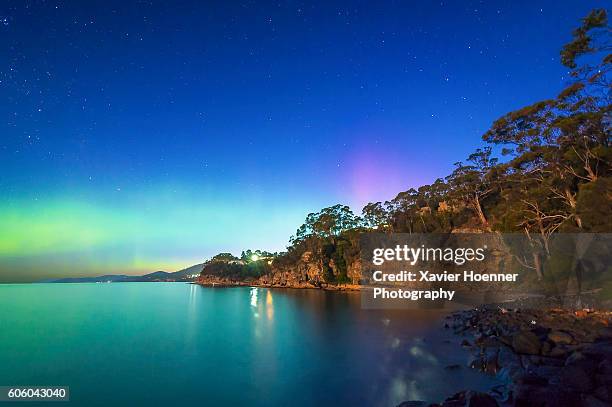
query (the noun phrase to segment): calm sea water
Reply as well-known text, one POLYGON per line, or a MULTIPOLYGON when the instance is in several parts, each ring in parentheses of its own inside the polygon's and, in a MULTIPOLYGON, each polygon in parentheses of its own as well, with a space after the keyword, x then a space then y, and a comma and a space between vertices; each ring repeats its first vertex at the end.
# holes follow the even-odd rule
POLYGON ((58 284, 0 285, 0 385, 70 385, 71 405, 87 406, 160 405, 195 403, 199 405, 245 405, 254 406, 285 405, 372 405, 391 406, 408 399, 437 401, 461 389, 487 389, 492 379, 463 367, 458 370, 445 369, 450 363, 465 366, 468 356, 457 344, 458 340, 441 328, 441 315, 436 311, 377 311, 360 309, 360 294, 297 290, 249 288, 214 289, 179 283, 119 283, 115 284, 58 284))

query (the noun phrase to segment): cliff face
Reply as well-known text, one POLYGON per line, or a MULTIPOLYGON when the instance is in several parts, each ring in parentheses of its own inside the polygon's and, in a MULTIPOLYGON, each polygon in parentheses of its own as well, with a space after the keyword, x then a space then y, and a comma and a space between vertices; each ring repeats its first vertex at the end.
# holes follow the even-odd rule
POLYGON ((276 286, 305 287, 320 287, 325 281, 323 274, 323 265, 322 261, 313 259, 312 252, 305 252, 297 263, 292 265, 278 266, 272 265, 272 272, 259 278, 258 282, 263 285, 276 286))
POLYGON ((301 288, 344 289, 358 289, 358 284, 361 277, 360 263, 358 259, 346 265, 346 274, 349 280, 338 284, 337 279, 341 272, 333 260, 326 262, 309 251, 305 251, 298 261, 291 264, 282 265, 272 264, 269 272, 259 277, 253 277, 225 276, 206 273, 206 267, 197 282, 202 285, 213 286, 255 286, 301 288))

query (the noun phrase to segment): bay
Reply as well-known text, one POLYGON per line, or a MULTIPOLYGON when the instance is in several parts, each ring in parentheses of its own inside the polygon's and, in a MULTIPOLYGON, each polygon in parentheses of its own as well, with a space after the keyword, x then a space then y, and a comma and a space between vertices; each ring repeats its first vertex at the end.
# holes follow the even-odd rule
POLYGON ((23 385, 64 385, 70 387, 71 406, 178 405, 193 403, 200 405, 350 405, 393 406, 404 400, 438 401, 463 389, 486 390, 493 384, 493 379, 465 367, 469 356, 448 331, 441 328, 445 311, 423 310, 362 310, 359 293, 241 287, 220 289, 180 283, 123 283, 101 284, 0 284, 0 386, 23 385), (462 368, 446 369, 455 364, 462 368))

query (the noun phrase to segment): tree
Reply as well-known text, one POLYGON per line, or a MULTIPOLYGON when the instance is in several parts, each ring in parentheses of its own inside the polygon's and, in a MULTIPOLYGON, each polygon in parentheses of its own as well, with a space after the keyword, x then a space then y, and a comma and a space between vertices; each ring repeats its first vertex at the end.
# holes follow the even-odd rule
MULTIPOLYGON (((561 50, 561 62, 571 70, 572 81, 556 98, 538 102, 507 114, 495 121, 492 127, 483 137, 487 142, 504 146, 504 151, 512 157, 510 167, 524 174, 520 182, 545 188, 550 198, 558 201, 561 205, 549 205, 551 212, 540 213, 541 217, 563 223, 572 219, 577 229, 582 229, 583 223, 577 212, 577 196, 583 183, 596 182, 600 176, 610 176, 612 149, 610 145, 611 124, 610 73, 612 58, 604 53, 610 50, 610 28, 607 24, 606 10, 595 10, 582 20, 582 25, 574 31, 574 39, 561 50), (584 63, 586 55, 590 57, 589 61, 600 59, 598 63, 592 64, 584 63)), ((534 213, 536 202, 525 195, 522 199, 531 209, 526 212, 534 213)), ((554 229, 558 229, 562 224, 555 224, 554 229)))
POLYGON ((312 236, 322 238, 326 238, 338 236, 343 232, 357 227, 360 223, 360 219, 354 215, 350 208, 345 205, 338 204, 331 207, 324 208, 320 212, 307 214, 305 223, 297 230, 295 238, 291 241, 300 241, 312 236))
POLYGON ((550 255, 549 242, 554 233, 561 230, 605 230, 607 222, 599 218, 604 211, 603 219, 609 218, 611 194, 610 183, 612 152, 610 145, 610 73, 612 58, 606 54, 610 49, 610 30, 605 10, 595 10, 582 20, 582 25, 573 32, 573 40, 561 49, 561 62, 570 69, 571 83, 555 98, 540 101, 507 114, 496 120, 483 137, 486 142, 502 146, 504 154, 511 157, 510 161, 497 167, 501 201, 496 210, 502 230, 511 231, 519 230, 524 232, 531 247, 532 260, 516 258, 524 265, 536 270, 538 277, 542 278, 542 256, 550 255))
MULTIPOLYGON (((573 69, 576 75, 582 71, 593 72, 593 66, 589 65, 578 66, 577 60, 583 56, 603 52, 609 52, 612 48, 609 42, 610 28, 608 25, 608 17, 605 9, 594 9, 586 17, 582 19, 582 25, 573 31, 573 38, 571 42, 563 46, 560 54, 562 64, 567 67, 573 69)), ((607 55, 602 64, 595 65, 598 69, 610 63, 610 55, 607 55)))
POLYGON ((226 262, 235 261, 239 260, 239 259, 230 253, 219 253, 211 258, 210 262, 226 262))
POLYGON ((362 213, 362 221, 365 227, 371 229, 384 230, 390 226, 389 214, 381 202, 377 202, 375 203, 369 203, 363 208, 362 213))
POLYGON ((451 175, 446 178, 450 188, 450 198, 456 202, 461 203, 472 210, 483 227, 485 231, 492 231, 483 209, 483 201, 494 189, 494 184, 491 179, 492 169, 497 163, 497 158, 491 157, 492 153, 491 147, 486 147, 482 149, 478 149, 468 157, 469 164, 465 165, 461 162, 455 163, 456 168, 451 175))

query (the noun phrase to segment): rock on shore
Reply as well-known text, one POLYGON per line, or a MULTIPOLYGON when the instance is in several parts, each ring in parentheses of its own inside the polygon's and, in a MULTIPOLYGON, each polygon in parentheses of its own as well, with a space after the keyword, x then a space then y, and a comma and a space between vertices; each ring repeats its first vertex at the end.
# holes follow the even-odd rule
MULTIPOLYGON (((499 377, 504 384, 493 389, 487 394, 467 391, 456 394, 437 405, 446 407, 506 405, 510 406, 573 407, 595 407, 612 405, 612 312, 587 310, 541 309, 511 309, 498 306, 489 306, 471 310, 459 312, 447 317, 444 328, 451 329, 462 338, 462 346, 469 348, 473 354, 468 366, 499 377)), ((399 405, 406 407, 416 402, 406 402, 399 405)))
MULTIPOLYGON (((312 288, 332 290, 360 290, 361 266, 360 259, 357 258, 345 265, 343 273, 333 260, 326 263, 311 251, 305 251, 296 261, 285 264, 281 262, 271 262, 266 273, 256 277, 237 273, 220 273, 210 270, 206 263, 196 283, 205 286, 224 287, 243 286, 285 288, 312 288)), ((234 263, 244 266, 244 262, 240 260, 226 262, 229 268, 234 263)), ((213 263, 218 265, 219 261, 213 263)))
POLYGON ((361 286, 357 284, 330 284, 323 282, 316 282, 305 280, 297 280, 289 278, 271 278, 267 276, 256 279, 249 279, 239 280, 214 276, 202 276, 194 283, 207 287, 240 287, 245 286, 249 287, 278 288, 319 289, 337 291, 357 291, 361 289, 361 286))

